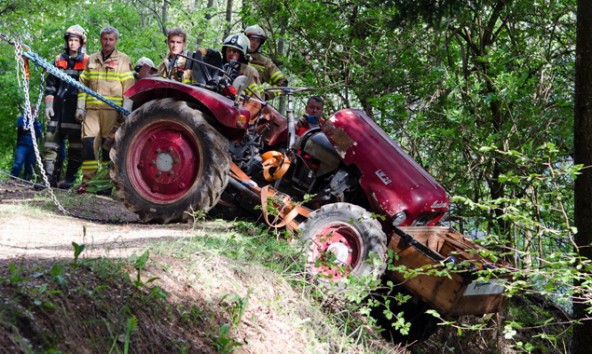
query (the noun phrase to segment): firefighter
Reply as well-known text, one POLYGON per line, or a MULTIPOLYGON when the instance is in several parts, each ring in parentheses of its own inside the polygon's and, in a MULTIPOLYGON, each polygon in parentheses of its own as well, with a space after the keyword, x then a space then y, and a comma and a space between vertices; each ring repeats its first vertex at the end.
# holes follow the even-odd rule
MULTIPOLYGON (((250 60, 249 65, 254 67, 259 72, 260 78, 262 83, 267 83, 274 87, 281 86, 287 86, 288 81, 282 72, 274 63, 270 58, 266 57, 261 54, 261 48, 267 39, 267 33, 258 25, 253 25, 246 28, 244 32, 250 42, 250 46, 248 52, 250 56, 250 60)), ((280 93, 266 93, 267 98, 271 98, 280 93)))
POLYGON ((192 83, 191 74, 191 70, 185 69, 186 62, 186 58, 177 54, 186 55, 185 47, 186 45, 186 33, 179 28, 173 28, 167 32, 167 43, 169 51, 163 61, 157 66, 158 75, 165 78, 170 78, 179 82, 186 83, 192 83))
MULTIPOLYGON (((135 81, 132 69, 132 65, 129 57, 116 49, 119 36, 118 30, 109 26, 102 29, 100 33, 101 50, 89 57, 87 65, 80 77, 80 82, 89 88, 130 112, 134 103, 129 99, 123 97, 123 93, 133 85, 135 81)), ((76 192, 82 193, 86 191, 86 184, 97 174, 99 153, 102 152, 102 167, 107 169, 109 162, 109 149, 102 144, 103 140, 107 141, 124 120, 123 115, 115 109, 98 99, 81 91, 78 95, 78 100, 76 114, 76 119, 82 123, 82 142, 83 146, 82 183, 76 192)))
MULTIPOLYGON (((46 79, 45 100, 46 109, 45 116, 47 123, 44 147, 44 168, 51 186, 63 189, 69 189, 73 185, 82 162, 81 124, 75 120, 77 101, 78 89, 50 74, 46 79), (68 144, 67 167, 64 179, 58 184, 63 159, 58 158, 59 152, 65 148, 66 140, 68 144)), ((88 56, 85 52, 86 38, 85 30, 80 25, 75 25, 68 28, 64 34, 65 47, 64 52, 56 56, 53 64, 74 79, 78 80, 88 61, 88 56)))
POLYGON ((248 54, 249 44, 249 40, 244 34, 231 34, 224 40, 222 48, 223 68, 233 79, 239 75, 245 75, 248 79, 248 85, 245 91, 248 95, 263 98, 263 89, 261 85, 260 77, 259 73, 256 69, 249 65, 248 54))

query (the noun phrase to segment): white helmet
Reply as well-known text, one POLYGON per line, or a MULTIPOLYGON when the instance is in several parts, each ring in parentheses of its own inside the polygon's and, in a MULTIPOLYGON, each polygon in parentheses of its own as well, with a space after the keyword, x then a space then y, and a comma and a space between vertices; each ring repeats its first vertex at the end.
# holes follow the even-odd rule
POLYGON ((141 67, 146 64, 152 67, 155 67, 154 62, 150 59, 146 57, 140 57, 142 58, 138 59, 135 65, 135 67, 141 67))
POLYGON ((256 49, 258 52, 265 42, 267 38, 267 35, 265 31, 258 25, 253 25, 248 27, 247 27, 244 32, 247 37, 249 38, 253 37, 255 38, 259 38, 261 42, 259 48, 256 49))
POLYGON ((225 48, 228 47, 236 49, 240 51, 242 55, 241 56, 241 62, 248 63, 247 55, 250 44, 249 39, 243 34, 234 34, 230 35, 224 40, 222 48, 222 55, 225 63, 226 61, 226 57, 225 48))
POLYGON ((66 31, 64 35, 64 38, 67 43, 68 38, 72 35, 79 37, 82 46, 86 44, 86 32, 83 27, 79 26, 81 25, 75 24, 77 25, 70 26, 66 31))

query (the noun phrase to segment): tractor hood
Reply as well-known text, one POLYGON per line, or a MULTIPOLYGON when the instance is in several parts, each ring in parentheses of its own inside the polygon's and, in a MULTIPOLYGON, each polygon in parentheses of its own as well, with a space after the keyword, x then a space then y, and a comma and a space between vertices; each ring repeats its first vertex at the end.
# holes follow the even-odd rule
POLYGON ((401 225, 422 224, 434 225, 449 208, 449 200, 446 192, 443 187, 439 184, 371 119, 362 110, 346 109, 337 112, 329 118, 322 129, 330 140, 343 160, 348 165, 355 164, 361 173, 360 182, 366 193, 371 203, 378 207, 391 218, 400 212, 405 212, 407 217, 401 225))

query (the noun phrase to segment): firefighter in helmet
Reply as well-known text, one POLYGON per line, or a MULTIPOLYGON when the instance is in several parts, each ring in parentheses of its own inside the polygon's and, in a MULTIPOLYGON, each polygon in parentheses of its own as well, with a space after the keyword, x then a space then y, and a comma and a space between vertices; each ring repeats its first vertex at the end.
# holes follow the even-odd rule
POLYGON ((245 75, 248 80, 248 84, 246 92, 249 95, 263 98, 263 90, 261 86, 260 75, 256 69, 248 65, 249 61, 248 59, 249 39, 244 35, 239 33, 230 35, 224 40, 222 47, 223 69, 230 74, 233 79, 239 75, 245 75))
MULTIPOLYGON (((253 25, 246 28, 244 33, 248 37, 250 44, 248 52, 250 56, 250 60, 249 65, 254 67, 259 73, 262 83, 267 83, 273 87, 282 86, 287 86, 288 81, 282 72, 271 59, 261 54, 261 48, 267 39, 267 33, 258 25, 253 25)), ((268 98, 274 98, 276 94, 265 93, 268 98)))
MULTIPOLYGON (((72 187, 82 162, 81 124, 75 120, 77 101, 78 89, 52 75, 48 75, 46 82, 45 97, 47 129, 44 146, 44 167, 51 186, 66 189, 72 187), (64 180, 59 182, 62 162, 58 157, 58 151, 63 148, 68 140, 67 166, 64 180)), ((56 56, 53 64, 77 81, 85 67, 89 57, 85 52, 86 38, 85 30, 79 25, 73 25, 66 30, 64 34, 65 47, 64 52, 56 56)))

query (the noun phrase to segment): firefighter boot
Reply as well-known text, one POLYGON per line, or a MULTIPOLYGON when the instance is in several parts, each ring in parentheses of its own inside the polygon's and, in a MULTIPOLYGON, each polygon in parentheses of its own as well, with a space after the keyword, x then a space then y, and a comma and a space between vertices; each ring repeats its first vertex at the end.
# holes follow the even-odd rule
POLYGON ((57 183, 57 176, 55 175, 56 171, 55 169, 56 161, 54 160, 45 160, 44 163, 44 167, 45 173, 48 179, 49 183, 51 187, 56 187, 57 183))
POLYGON ((81 151, 70 151, 68 158, 68 163, 65 175, 64 180, 59 183, 58 186, 59 189, 69 189, 72 187, 76 180, 78 172, 82 163, 81 156, 81 151))
POLYGON ((69 161, 68 167, 66 173, 64 180, 58 183, 57 187, 60 189, 70 189, 73 185, 76 179, 76 176, 78 168, 77 168, 73 171, 70 170, 73 168, 69 167, 72 165, 72 161, 69 161))

